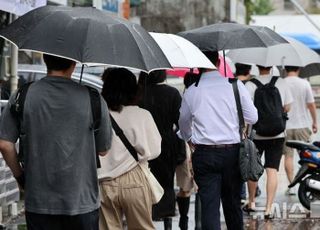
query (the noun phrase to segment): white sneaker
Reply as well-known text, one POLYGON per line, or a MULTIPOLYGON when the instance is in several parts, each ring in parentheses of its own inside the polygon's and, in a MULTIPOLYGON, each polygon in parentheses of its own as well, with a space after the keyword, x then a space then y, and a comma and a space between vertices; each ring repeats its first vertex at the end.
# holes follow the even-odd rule
POLYGON ((290 188, 288 188, 285 193, 287 195, 291 196, 296 195, 296 192, 294 187, 290 188))

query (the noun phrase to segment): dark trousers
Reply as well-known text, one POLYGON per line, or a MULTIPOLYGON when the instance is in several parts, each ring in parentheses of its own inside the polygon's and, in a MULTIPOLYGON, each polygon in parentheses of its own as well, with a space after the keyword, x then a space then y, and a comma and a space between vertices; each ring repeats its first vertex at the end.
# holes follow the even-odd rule
POLYGON ((40 214, 29 212, 25 213, 26 217, 27 227, 28 230, 70 230, 74 229, 81 230, 99 230, 99 213, 98 209, 88 213, 77 215, 72 216, 66 215, 54 215, 40 214))
POLYGON ((223 209, 226 223, 228 230, 243 230, 243 217, 241 207, 241 203, 240 194, 242 182, 241 181, 238 163, 239 147, 226 148, 213 148, 205 147, 197 148, 193 154, 192 159, 194 174, 194 178, 199 188, 199 192, 201 203, 201 216, 202 230, 221 230, 220 219, 220 214, 219 210, 220 206, 220 200, 222 201, 223 209))

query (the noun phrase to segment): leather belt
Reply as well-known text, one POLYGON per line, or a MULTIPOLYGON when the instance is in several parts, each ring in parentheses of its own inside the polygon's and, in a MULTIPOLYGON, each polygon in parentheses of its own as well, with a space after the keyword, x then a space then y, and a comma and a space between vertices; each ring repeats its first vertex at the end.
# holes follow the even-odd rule
POLYGON ((210 145, 196 144, 195 147, 197 149, 214 149, 229 148, 233 148, 239 146, 239 143, 235 143, 237 144, 226 144, 214 145, 210 145))

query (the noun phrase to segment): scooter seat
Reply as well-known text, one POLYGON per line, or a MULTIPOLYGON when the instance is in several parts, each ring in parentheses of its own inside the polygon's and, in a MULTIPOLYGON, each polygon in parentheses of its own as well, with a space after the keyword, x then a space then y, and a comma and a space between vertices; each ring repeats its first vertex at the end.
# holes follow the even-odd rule
POLYGON ((285 142, 288 147, 295 148, 301 150, 307 150, 316 151, 320 151, 320 148, 312 144, 301 141, 289 140, 285 142))

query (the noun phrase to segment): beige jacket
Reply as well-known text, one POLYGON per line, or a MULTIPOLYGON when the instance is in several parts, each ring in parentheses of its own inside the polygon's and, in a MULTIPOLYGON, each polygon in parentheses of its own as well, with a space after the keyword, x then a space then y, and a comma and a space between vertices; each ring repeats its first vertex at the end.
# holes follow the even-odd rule
MULTIPOLYGON (((142 164, 148 164, 147 161, 158 157, 161 151, 161 137, 151 114, 146 110, 142 109, 137 106, 124 106, 120 113, 111 111, 111 114, 122 130, 129 141, 131 143, 138 153, 139 161, 142 164)), ((113 130, 113 137, 111 147, 106 156, 100 157, 101 167, 98 171, 99 180, 110 180, 119 176, 129 171, 138 165, 137 163, 120 139, 113 130)))

